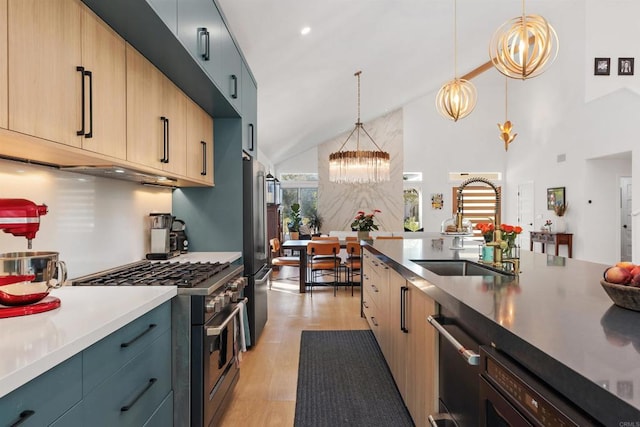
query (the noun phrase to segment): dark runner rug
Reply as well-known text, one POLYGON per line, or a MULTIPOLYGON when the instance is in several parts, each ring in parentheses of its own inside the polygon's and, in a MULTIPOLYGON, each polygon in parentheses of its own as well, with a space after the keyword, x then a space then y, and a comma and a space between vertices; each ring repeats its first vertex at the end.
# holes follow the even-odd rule
POLYGON ((370 330, 350 330, 346 331, 302 331, 300 353, 294 427, 318 426, 384 426, 397 427, 414 425, 401 397, 373 334, 370 330))

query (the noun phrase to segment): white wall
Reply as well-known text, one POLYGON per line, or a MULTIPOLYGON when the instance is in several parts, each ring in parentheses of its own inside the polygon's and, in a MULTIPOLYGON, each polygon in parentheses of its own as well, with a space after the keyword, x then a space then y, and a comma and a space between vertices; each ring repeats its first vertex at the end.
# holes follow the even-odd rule
MULTIPOLYGON (((152 212, 171 212, 171 190, 143 186, 139 184, 64 172, 51 168, 4 160, 0 160, 0 198, 22 198, 30 200, 37 204, 47 204, 49 212, 41 218, 40 229, 33 241, 33 251, 55 251, 60 253, 60 259, 67 263, 70 278, 76 277, 143 259, 149 248, 148 215, 152 212)), ((27 251, 27 239, 0 232, 0 252, 27 251)))
MULTIPOLYGON (((613 264, 619 259, 619 175, 633 175, 633 228, 634 262, 640 263, 640 151, 640 79, 640 26, 635 22, 640 14, 640 2, 631 0, 610 2, 577 0, 559 2, 559 8, 551 12, 528 5, 529 13, 542 13, 556 29, 560 42, 560 53, 553 65, 541 76, 526 81, 508 80, 508 115, 518 136, 506 153, 498 134, 497 123, 505 121, 504 76, 492 69, 473 79, 478 91, 478 102, 473 114, 455 123, 442 118, 435 109, 435 90, 403 106, 404 172, 423 172, 424 212, 425 231, 439 230, 441 221, 451 215, 451 187, 457 185, 448 181, 448 172, 504 172, 502 222, 517 224, 517 190, 519 183, 534 182, 536 229, 547 218, 553 218, 546 208, 546 188, 565 187, 569 206, 566 219, 569 232, 574 233, 574 258, 613 264), (617 57, 636 57, 635 76, 617 76, 617 57), (593 76, 593 57, 611 57, 611 76, 593 76), (429 203, 430 193, 443 193, 445 204, 443 210, 431 210, 429 203)), ((561 254, 566 254, 566 248, 562 247, 561 254)))

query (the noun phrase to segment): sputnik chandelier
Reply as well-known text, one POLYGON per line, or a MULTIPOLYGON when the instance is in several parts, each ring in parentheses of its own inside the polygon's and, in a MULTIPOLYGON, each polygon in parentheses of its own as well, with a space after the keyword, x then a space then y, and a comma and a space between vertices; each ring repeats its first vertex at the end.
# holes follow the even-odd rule
POLYGON ((522 0, 522 16, 514 18, 506 22, 496 30, 489 47, 491 61, 496 69, 507 77, 521 79, 533 78, 543 73, 554 61, 558 52, 558 39, 555 31, 545 18, 539 15, 525 15, 525 1, 522 0))
POLYGON ((457 120, 465 117, 471 113, 475 107, 477 99, 477 94, 475 86, 468 80, 457 78, 457 9, 456 0, 454 0, 454 79, 442 86, 437 95, 436 100, 436 107, 440 114, 447 118, 457 122, 457 120))
POLYGON ((342 183, 374 183, 390 181, 390 156, 388 152, 384 152, 376 143, 365 129, 360 118, 360 76, 362 72, 359 71, 354 74, 357 78, 357 107, 358 115, 355 127, 341 146, 338 151, 330 154, 329 159, 329 178, 331 182, 342 183), (373 144, 377 150, 360 150, 360 134, 361 130, 373 144), (345 146, 355 133, 356 149, 352 151, 343 150, 345 146))

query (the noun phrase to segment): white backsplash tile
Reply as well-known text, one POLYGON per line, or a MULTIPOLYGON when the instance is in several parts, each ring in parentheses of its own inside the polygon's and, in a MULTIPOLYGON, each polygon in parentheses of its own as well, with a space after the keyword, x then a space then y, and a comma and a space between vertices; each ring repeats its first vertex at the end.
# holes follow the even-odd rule
MULTIPOLYGON (((171 212, 171 190, 144 186, 135 183, 60 171, 54 168, 26 164, 19 162, 0 160, 0 198, 23 198, 48 206, 49 212, 41 218, 40 228, 33 242, 33 251, 55 251, 60 253, 60 259, 66 261, 70 277, 76 277, 142 259, 149 250, 148 214, 152 212, 171 212)), ((25 238, 0 232, 0 252, 27 251, 27 242, 25 238)))

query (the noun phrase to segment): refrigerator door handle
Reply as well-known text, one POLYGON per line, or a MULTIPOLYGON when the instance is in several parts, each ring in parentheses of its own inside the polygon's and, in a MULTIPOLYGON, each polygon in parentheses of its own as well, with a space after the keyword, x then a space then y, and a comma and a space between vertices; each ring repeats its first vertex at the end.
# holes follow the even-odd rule
POLYGON ((269 279, 271 275, 272 269, 268 268, 264 274, 265 275, 260 276, 258 273, 256 276, 255 285, 262 285, 268 282, 269 279))

